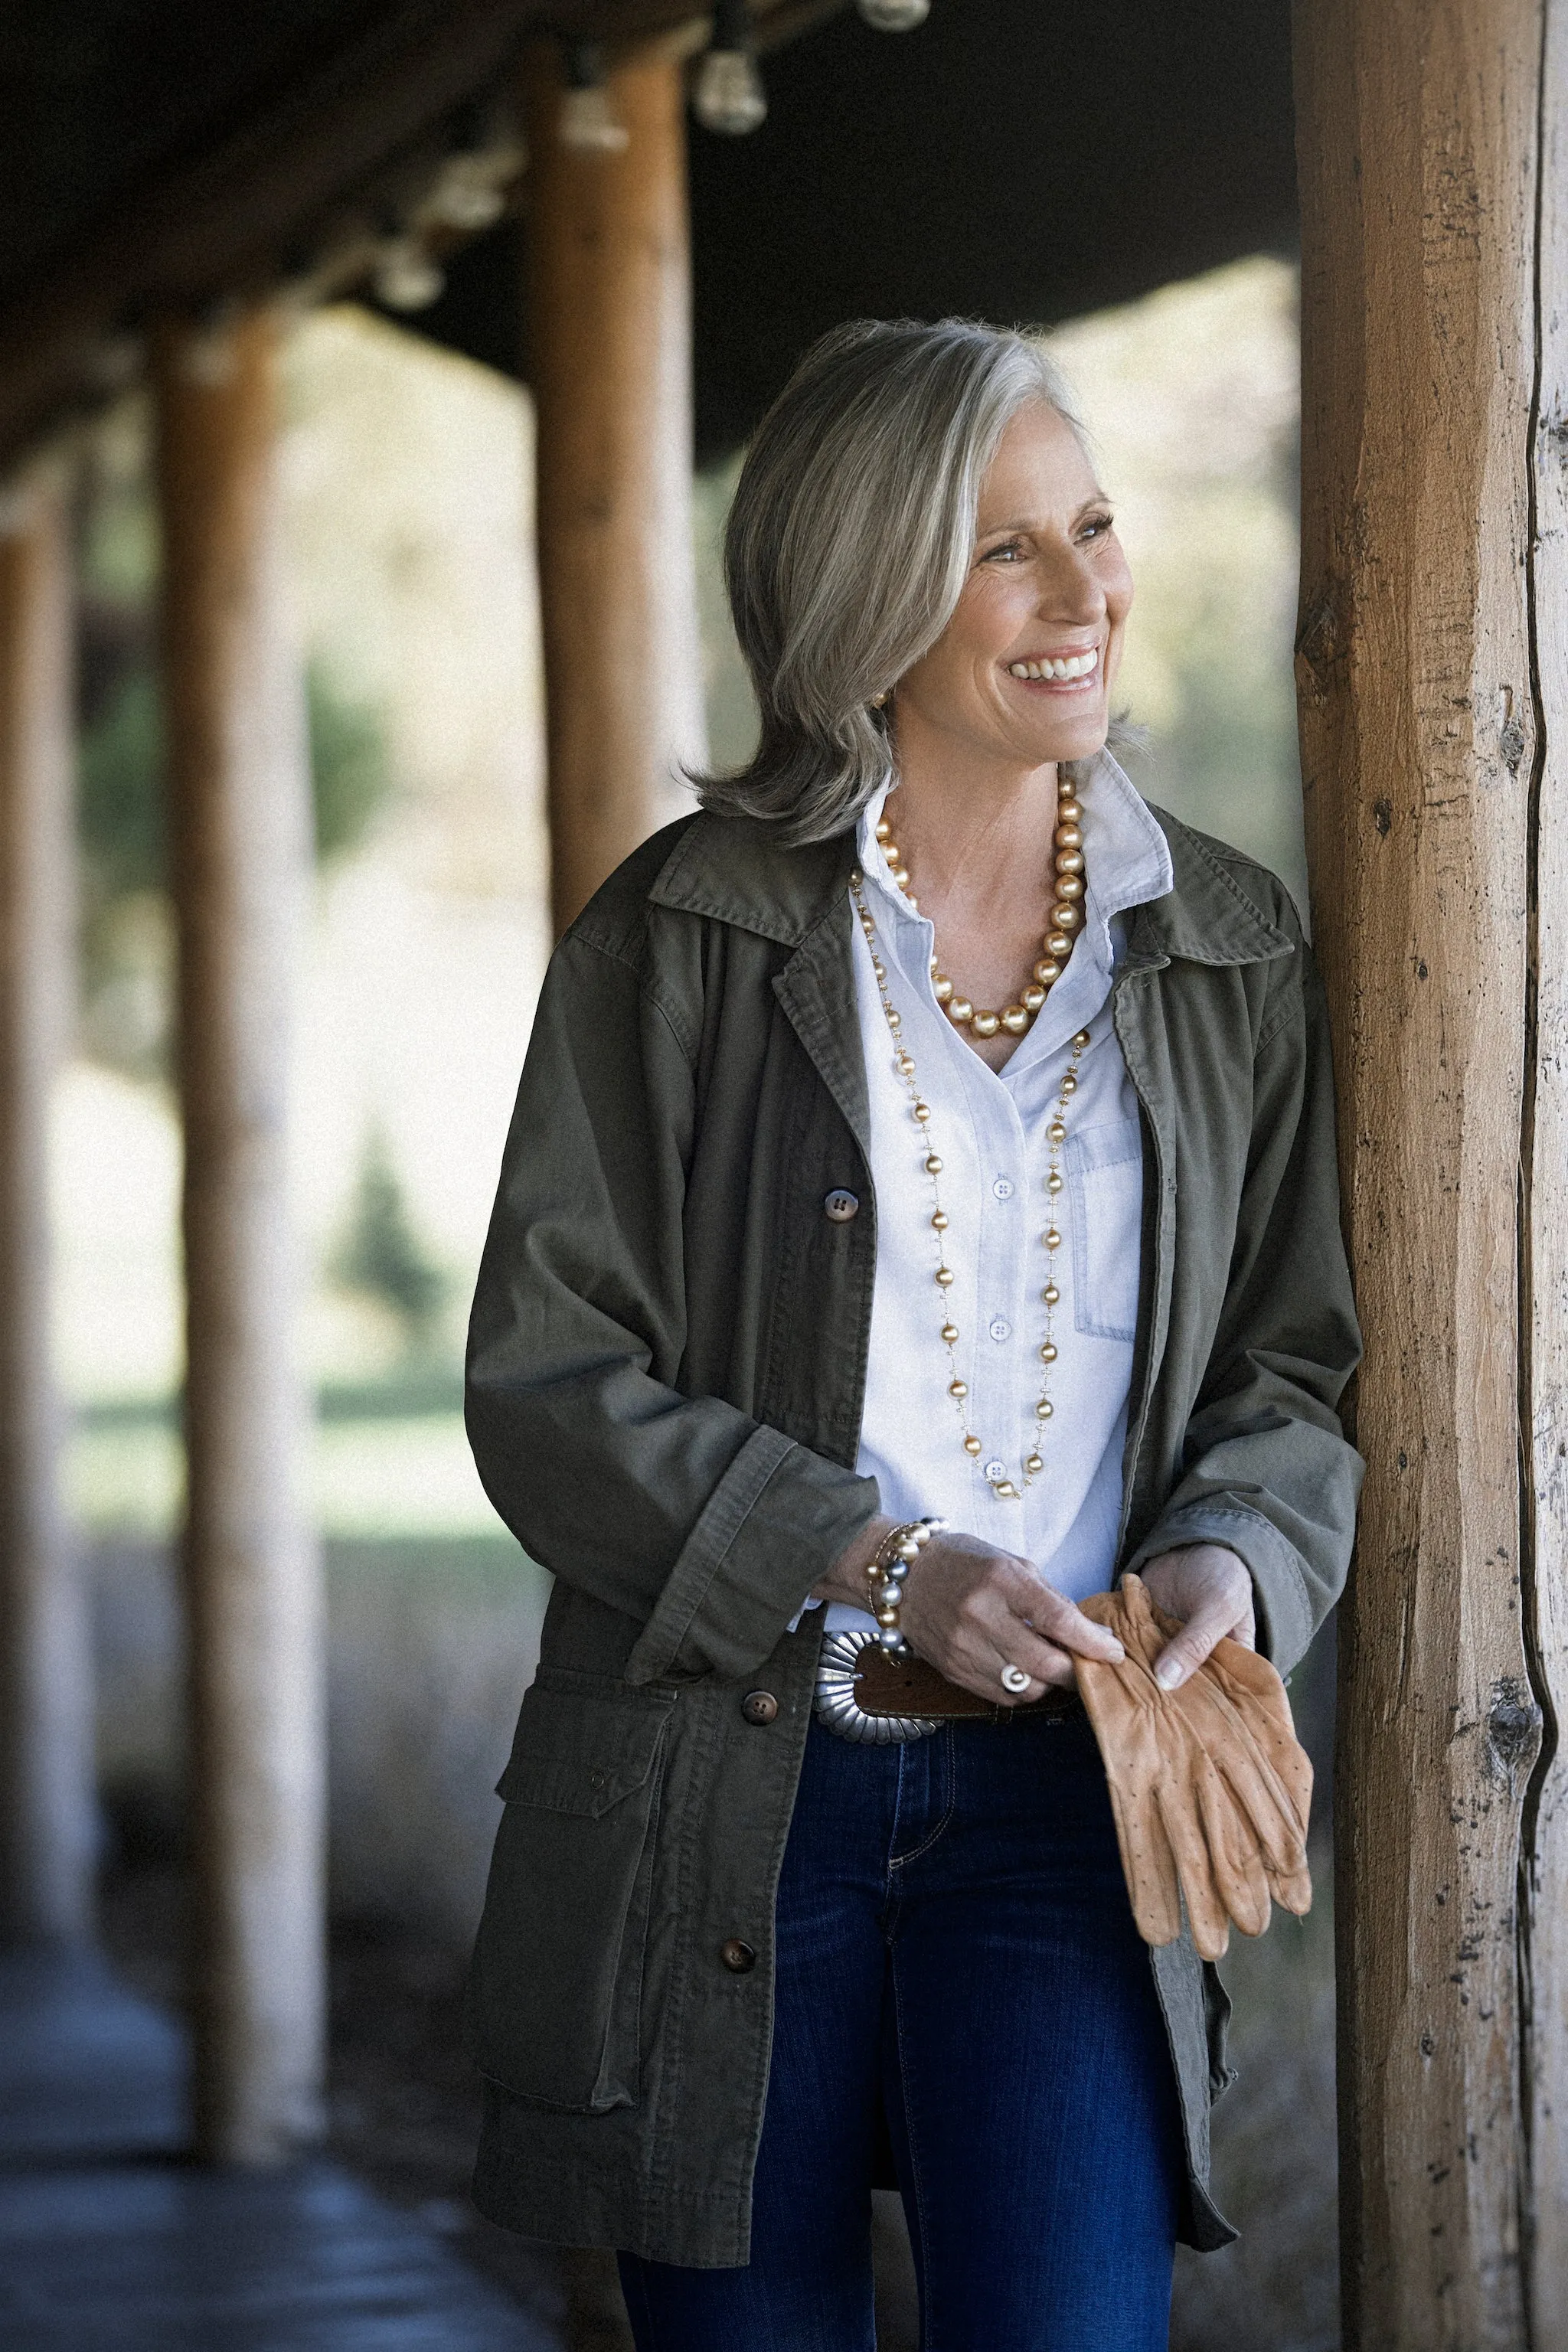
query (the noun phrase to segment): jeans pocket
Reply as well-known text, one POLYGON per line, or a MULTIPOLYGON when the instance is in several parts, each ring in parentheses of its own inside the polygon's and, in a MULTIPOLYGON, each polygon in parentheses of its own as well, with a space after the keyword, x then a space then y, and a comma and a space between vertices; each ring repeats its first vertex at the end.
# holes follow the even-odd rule
POLYGON ((665 1740, 672 1696, 628 1692, 600 1697, 534 1685, 525 1698, 511 1757, 497 1790, 506 1807, 499 1828, 475 1954, 469 2004, 479 2071, 515 2094, 571 2110, 598 2112, 635 2103, 638 2091, 641 1992, 665 1740))

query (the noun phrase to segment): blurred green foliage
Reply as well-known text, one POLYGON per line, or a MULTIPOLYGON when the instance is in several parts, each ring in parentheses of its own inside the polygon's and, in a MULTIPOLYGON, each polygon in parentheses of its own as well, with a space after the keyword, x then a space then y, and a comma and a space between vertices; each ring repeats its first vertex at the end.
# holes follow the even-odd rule
POLYGON ((150 669, 138 667, 124 677, 97 720, 83 733, 79 752, 79 825, 94 897, 100 900, 161 887, 164 871, 162 719, 155 680, 150 669))
MULTIPOLYGON (((94 896, 99 901, 163 887, 165 879, 163 727, 156 682, 151 668, 139 664, 127 672, 81 740, 79 768, 79 826, 94 896)), ((306 681, 316 856, 324 863, 360 841, 387 792, 388 766, 382 728, 374 709, 343 695, 320 664, 310 664, 306 681)))
POLYGON ((412 1224, 386 1138, 379 1129, 373 1129, 367 1138, 347 1228, 329 1268, 339 1286, 369 1297, 389 1309, 400 1323, 411 1351, 428 1343, 451 1288, 446 1274, 430 1259, 412 1224))

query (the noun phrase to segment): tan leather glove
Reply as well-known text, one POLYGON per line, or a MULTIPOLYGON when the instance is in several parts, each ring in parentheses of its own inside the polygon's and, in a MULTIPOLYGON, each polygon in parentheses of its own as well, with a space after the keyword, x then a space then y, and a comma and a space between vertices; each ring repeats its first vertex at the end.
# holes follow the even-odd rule
POLYGON ((1180 1688, 1167 1692, 1153 1681, 1153 1664, 1178 1625, 1157 1610, 1137 1575, 1128 1575, 1115 1592, 1093 1596, 1081 1604, 1085 1613, 1118 1634, 1126 1655, 1116 1664, 1074 1659, 1079 1686, 1104 1760, 1129 1894, 1139 1931, 1151 1945, 1165 1945, 1180 1935, 1184 1898, 1195 1947, 1205 1959, 1218 1959, 1227 1948, 1229 1922, 1254 1937, 1268 1927, 1271 1899, 1301 1915, 1311 1902, 1305 1844, 1312 1777, 1310 1762, 1296 1740, 1284 1685, 1269 1663, 1227 1639, 1180 1688))

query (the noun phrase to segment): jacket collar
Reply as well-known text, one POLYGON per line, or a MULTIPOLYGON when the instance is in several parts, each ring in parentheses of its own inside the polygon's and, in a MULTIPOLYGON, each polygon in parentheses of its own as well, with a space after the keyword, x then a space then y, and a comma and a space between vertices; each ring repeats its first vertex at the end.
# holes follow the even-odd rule
POLYGON ((687 826, 648 894, 651 903, 721 920, 789 946, 799 946, 837 901, 847 901, 847 878, 855 859, 853 829, 825 842, 793 848, 780 844, 775 829, 762 819, 702 812, 687 826))
MULTIPOLYGON (((1152 803, 1150 811, 1167 836, 1174 884, 1168 895, 1143 904, 1131 915, 1126 965, 1155 965, 1174 959, 1215 966, 1238 965, 1268 961, 1295 952, 1295 940, 1254 902, 1219 847, 1152 803)), ((1257 871, 1239 859, 1243 873, 1257 871)))
MULTIPOLYGON (((798 947, 836 907, 846 904, 847 877, 857 854, 854 830, 806 847, 786 848, 765 821, 701 812, 685 827, 648 894, 651 903, 721 920, 791 947, 798 947)), ((1164 810, 1149 804, 1169 844, 1174 887, 1164 896, 1143 903, 1131 913, 1126 966, 1153 966, 1176 959, 1211 965, 1235 965, 1271 960, 1294 951, 1294 940, 1257 905, 1215 848, 1164 810)))

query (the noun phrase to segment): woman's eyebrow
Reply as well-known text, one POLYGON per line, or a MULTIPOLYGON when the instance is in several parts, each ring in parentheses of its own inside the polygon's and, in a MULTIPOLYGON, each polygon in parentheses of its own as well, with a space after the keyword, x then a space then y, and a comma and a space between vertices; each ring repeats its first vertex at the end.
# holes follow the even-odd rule
MULTIPOLYGON (((1037 519, 1026 516, 985 526, 977 530, 977 540, 985 540, 994 537, 1004 537, 1016 532, 1028 532, 1040 528, 1037 519)), ((1097 488, 1089 494, 1073 511, 1074 520, 1093 507, 1110 504, 1109 494, 1097 488)))

